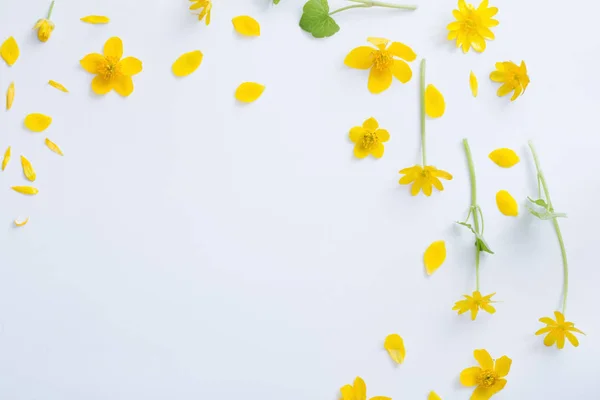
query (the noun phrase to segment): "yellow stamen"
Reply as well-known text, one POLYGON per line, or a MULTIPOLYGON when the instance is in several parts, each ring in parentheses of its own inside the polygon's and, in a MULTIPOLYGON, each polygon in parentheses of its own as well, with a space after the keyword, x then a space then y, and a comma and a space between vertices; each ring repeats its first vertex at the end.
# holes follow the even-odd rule
POLYGON ((389 68, 393 62, 393 57, 387 51, 383 50, 373 51, 374 62, 373 63, 374 67, 377 71, 381 71, 389 68))
POLYGON ((114 57, 105 57, 105 62, 99 65, 97 73, 102 76, 106 80, 112 80, 121 73, 121 66, 119 62, 120 60, 114 57))
POLYGON ((379 142, 378 135, 374 132, 366 132, 363 137, 362 141, 362 145, 365 149, 369 149, 371 148, 379 142))
POLYGON ((487 388, 493 386, 498 378, 498 377, 495 371, 491 370, 483 370, 479 375, 477 378, 477 382, 479 386, 482 386, 487 388))

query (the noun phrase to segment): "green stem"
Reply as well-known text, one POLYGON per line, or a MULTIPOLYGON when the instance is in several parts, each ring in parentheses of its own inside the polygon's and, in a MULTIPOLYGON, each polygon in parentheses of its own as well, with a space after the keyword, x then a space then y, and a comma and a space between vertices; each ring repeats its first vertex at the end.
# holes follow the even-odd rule
MULTIPOLYGON (((560 246, 563 265, 563 298, 562 313, 565 314, 568 294, 568 280, 569 276, 568 269, 568 263, 565 245, 564 242, 557 218, 553 218, 552 220, 560 246)), ((549 209, 550 212, 554 212, 554 210, 545 177, 541 169, 537 153, 532 141, 529 141, 528 143, 533 156, 539 182, 541 182, 549 209)))
POLYGON ((349 9, 358 8, 367 8, 371 7, 371 6, 363 4, 355 4, 357 5, 352 5, 343 7, 334 11, 329 13, 330 16, 335 14, 349 9))
MULTIPOLYGON (((478 207, 477 202, 477 189, 476 178, 472 156, 469 144, 467 139, 463 139, 463 143, 468 163, 471 185, 471 207, 475 209, 473 213, 474 228, 477 234, 480 234, 479 219, 479 214, 477 211, 478 207)), ((479 271, 480 261, 480 251, 479 246, 476 245, 476 259, 475 257, 476 264, 476 290, 479 291, 480 289, 480 275, 479 271)))
POLYGON ((427 164, 426 155, 426 129, 425 125, 426 121, 425 114, 425 85, 426 63, 426 59, 422 59, 420 66, 420 111, 421 133, 421 138, 422 160, 422 165, 424 168, 427 164))
POLYGON ((55 3, 55 1, 53 0, 51 3, 47 16, 48 21, 51 17, 51 13, 52 14, 55 3))
POLYGON ((357 3, 361 3, 369 6, 369 7, 373 6, 377 7, 392 8, 397 9, 412 10, 416 10, 418 7, 415 5, 398 5, 390 3, 383 2, 372 0, 347 0, 349 1, 357 3))

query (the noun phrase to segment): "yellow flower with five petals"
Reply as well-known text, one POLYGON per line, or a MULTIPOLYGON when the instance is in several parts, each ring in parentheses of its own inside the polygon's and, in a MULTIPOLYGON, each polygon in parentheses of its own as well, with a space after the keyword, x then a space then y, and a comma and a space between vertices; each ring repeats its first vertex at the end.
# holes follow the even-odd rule
POLYGON ((446 27, 449 31, 448 36, 448 40, 456 40, 456 47, 461 47, 464 54, 467 53, 471 47, 478 52, 483 52, 486 48, 486 40, 495 40, 495 35, 489 28, 497 26, 499 22, 492 18, 499 10, 495 7, 489 7, 489 0, 483 0, 477 8, 463 0, 458 0, 458 10, 453 10, 453 16, 457 19, 446 27))
POLYGON ((467 295, 463 295, 465 299, 457 301, 452 309, 452 310, 457 311, 459 315, 471 310, 471 319, 475 320, 480 309, 482 309, 490 314, 494 314, 497 310, 489 304, 495 302, 491 300, 491 297, 495 295, 495 293, 490 294, 482 297, 480 291, 474 291, 472 296, 467 295))
MULTIPOLYGON (((354 385, 345 385, 340 389, 342 397, 342 400, 366 400, 367 398, 366 385, 364 381, 361 377, 356 377, 354 381, 354 385)), ((371 398, 371 400, 391 400, 391 398, 382 396, 376 396, 371 398)))
POLYGON ((504 388, 507 382, 505 378, 508 374, 511 367, 512 361, 508 356, 503 356, 495 362, 487 351, 483 349, 474 350, 474 357, 478 362, 480 366, 467 368, 462 371, 460 375, 460 382, 465 386, 470 387, 477 386, 472 395, 470 400, 487 400, 504 388))
POLYGON ((376 158, 381 158, 384 153, 384 147, 383 143, 389 140, 390 136, 388 131, 384 129, 379 129, 379 124, 375 118, 372 117, 366 120, 365 120, 362 126, 353 127, 349 133, 350 138, 353 143, 355 143, 354 154, 357 158, 365 158, 370 154, 376 158))
POLYGON ((104 48, 104 55, 97 53, 92 53, 85 56, 80 62, 81 66, 88 72, 96 75, 91 82, 92 89, 96 94, 103 95, 113 90, 122 96, 128 96, 133 92, 134 88, 132 77, 142 71, 142 62, 138 59, 134 57, 127 57, 122 59, 123 51, 123 47, 122 40, 118 37, 112 37, 106 41, 104 48))
POLYGON ((188 8, 191 10, 195 10, 202 9, 198 15, 198 20, 201 21, 205 18, 205 24, 208 25, 210 24, 211 18, 212 0, 189 0, 194 3, 188 8))
POLYGON ((513 96, 511 97, 511 101, 516 100, 519 96, 523 94, 530 82, 526 65, 524 61, 518 66, 510 60, 506 62, 499 62, 495 64, 496 70, 490 74, 490 79, 495 82, 504 83, 498 90, 496 94, 500 97, 507 95, 514 90, 513 96))
POLYGON ((544 344, 549 347, 554 345, 556 343, 557 349, 564 349, 565 336, 574 347, 578 347, 579 341, 572 332, 586 335, 580 330, 574 327, 574 323, 566 321, 564 315, 558 311, 554 312, 556 320, 554 320, 549 317, 541 317, 539 321, 547 325, 547 326, 538 330, 535 334, 540 335, 547 333, 544 339, 544 344))
POLYGON ((400 185, 412 184, 411 191, 411 195, 415 196, 422 190, 426 196, 430 196, 432 193, 432 186, 441 191, 445 190, 440 179, 452 180, 453 176, 448 172, 438 169, 433 166, 427 166, 423 167, 420 165, 415 165, 415 166, 402 169, 398 172, 404 175, 399 181, 400 185))
POLYGON ((411 62, 416 59, 416 53, 408 46, 399 42, 391 42, 387 39, 379 38, 369 38, 367 39, 375 48, 368 46, 361 46, 354 49, 346 56, 344 62, 348 67, 365 70, 370 69, 368 84, 368 88, 371 93, 381 93, 390 87, 394 77, 403 83, 407 83, 412 77, 412 71, 410 67, 404 60, 411 62))

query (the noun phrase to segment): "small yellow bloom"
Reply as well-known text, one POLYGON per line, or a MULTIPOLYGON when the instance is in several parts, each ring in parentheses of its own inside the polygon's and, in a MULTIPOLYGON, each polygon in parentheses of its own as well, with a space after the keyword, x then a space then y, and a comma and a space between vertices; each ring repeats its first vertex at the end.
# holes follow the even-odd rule
POLYGON ((535 333, 537 335, 547 333, 544 339, 544 344, 549 347, 554 345, 556 343, 557 349, 563 349, 565 342, 565 336, 574 347, 578 347, 579 343, 578 339, 570 332, 574 332, 586 335, 574 326, 574 323, 566 321, 563 314, 558 311, 554 312, 556 320, 554 320, 549 317, 542 317, 539 321, 547 325, 546 327, 542 328, 535 333))
POLYGON ((47 42, 51 35, 55 27, 54 23, 47 19, 39 19, 33 28, 37 30, 37 36, 40 42, 47 42))
MULTIPOLYGON (((342 400, 366 400, 367 396, 366 385, 364 381, 361 377, 356 377, 353 385, 346 385, 340 389, 342 397, 342 400)), ((391 400, 391 398, 383 396, 376 396, 371 398, 371 400, 391 400)))
POLYGON ((104 46, 104 55, 97 53, 92 53, 85 56, 80 62, 81 66, 88 72, 96 75, 92 81, 92 89, 96 94, 103 95, 113 90, 122 96, 128 96, 133 92, 134 88, 132 77, 142 71, 142 62, 138 59, 134 57, 127 57, 122 59, 123 51, 123 45, 121 39, 117 37, 113 37, 108 39, 104 46))
POLYGON ((470 400, 487 400, 500 391, 505 387, 507 380, 502 378, 507 376, 511 367, 512 361, 508 356, 503 356, 495 361, 485 349, 474 350, 474 357, 478 362, 481 367, 471 367, 463 370, 460 375, 460 382, 465 386, 470 387, 477 386, 472 395, 470 400))
POLYGON ((439 178, 448 180, 452 180, 453 176, 449 173, 431 166, 422 167, 421 165, 415 165, 415 166, 402 169, 398 173, 405 175, 399 181, 400 185, 412 184, 411 191, 411 195, 415 196, 422 190, 426 196, 430 196, 432 193, 432 188, 433 186, 440 191, 445 190, 439 178))
POLYGON ((397 334, 391 334, 386 337, 384 344, 384 348, 388 351, 388 353, 395 363, 400 364, 404 361, 406 354, 403 338, 397 334))
POLYGON ((407 83, 412 77, 412 71, 410 67, 403 59, 410 62, 416 60, 416 53, 408 46, 399 42, 393 42, 388 46, 390 40, 379 38, 368 38, 367 40, 377 48, 362 46, 353 49, 346 57, 344 63, 348 66, 352 68, 365 70, 370 69, 368 84, 368 88, 371 93, 380 93, 389 88, 392 82, 392 78, 395 77, 403 83, 407 83))
POLYGON ((384 147, 383 143, 388 141, 390 138, 389 132, 384 129, 379 129, 379 124, 375 118, 372 117, 366 120, 365 120, 362 126, 353 127, 350 131, 349 135, 352 142, 355 143, 354 150, 354 156, 361 159, 366 157, 370 154, 376 158, 381 158, 384 153, 384 147))
POLYGON ((198 20, 201 21, 205 18, 205 24, 210 25, 212 4, 212 0, 189 0, 194 3, 188 8, 191 10, 195 10, 202 9, 198 15, 198 20))
POLYGON ((490 294, 486 296, 482 297, 480 291, 474 291, 472 296, 464 295, 465 299, 457 301, 451 310, 458 311, 459 316, 460 315, 470 310, 471 312, 471 319, 475 320, 480 309, 482 309, 490 314, 494 314, 497 310, 489 304, 495 302, 491 300, 491 297, 495 295, 495 293, 490 294))
POLYGON ((495 40, 495 35, 489 28, 497 26, 499 22, 492 18, 498 12, 498 8, 494 7, 489 7, 488 0, 483 0, 477 9, 471 4, 466 3, 465 0, 458 0, 458 9, 453 10, 453 15, 457 21, 450 23, 447 27, 449 32, 447 36, 448 40, 456 40, 456 47, 461 47, 464 54, 467 53, 471 47, 478 52, 483 52, 486 48, 486 40, 495 40))
POLYGON ((496 70, 490 74, 490 79, 495 82, 504 83, 498 88, 497 95, 500 97, 504 96, 514 91, 511 101, 515 100, 524 93, 530 82, 526 65, 524 61, 518 66, 510 60, 505 62, 498 62, 495 64, 496 70))

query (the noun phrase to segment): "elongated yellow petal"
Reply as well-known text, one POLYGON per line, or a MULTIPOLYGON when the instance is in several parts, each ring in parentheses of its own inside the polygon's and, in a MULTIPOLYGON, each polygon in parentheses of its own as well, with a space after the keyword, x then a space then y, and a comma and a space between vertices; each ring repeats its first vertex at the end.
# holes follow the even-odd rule
POLYGON ((92 15, 88 15, 90 16, 82 17, 80 20, 83 22, 91 24, 106 24, 110 22, 110 20, 108 17, 104 16, 92 15))
POLYGON ((509 168, 515 165, 521 160, 514 150, 507 148, 500 148, 493 151, 489 154, 489 158, 496 164, 501 167, 505 168, 509 168))
POLYGON ((17 60, 19 58, 20 52, 18 45, 15 39, 11 36, 3 42, 3 43, 0 47, 0 55, 9 66, 12 66, 17 60))
POLYGON ((428 275, 431 275, 442 265, 446 258, 446 247, 444 241, 435 241, 428 247, 424 254, 424 262, 426 270, 428 275))
POLYGON ((26 219, 22 220, 15 219, 14 222, 14 223, 16 227, 20 227, 24 226, 28 223, 30 218, 28 216, 26 219))
POLYGON ((442 400, 440 396, 438 395, 433 391, 431 391, 428 396, 428 400, 442 400))
POLYGON ((472 70, 470 73, 469 82, 470 87, 473 97, 477 97, 478 93, 478 81, 476 75, 475 75, 472 70))
POLYGON ((201 64, 203 59, 203 53, 198 50, 182 54, 172 65, 172 71, 175 76, 182 77, 189 75, 195 71, 201 64))
POLYGON ((21 162, 24 174, 29 181, 33 182, 36 178, 36 174, 30 162, 25 156, 21 155, 21 162))
POLYGON ((443 96, 439 90, 433 85, 429 84, 426 89, 425 94, 425 109, 428 116, 432 118, 438 118, 444 115, 445 109, 445 101, 443 96))
POLYGON ((67 88, 61 84, 53 80, 49 80, 48 83, 51 86, 63 92, 67 93, 69 92, 67 88))
POLYGON ((24 123, 26 127, 30 130, 34 132, 41 132, 48 128, 52 121, 52 118, 43 114, 37 113, 33 113, 26 116, 24 123))
POLYGON ((244 82, 236 88, 235 96, 238 101, 248 103, 254 102, 256 100, 261 96, 265 88, 265 86, 258 83, 252 82, 244 82))
POLYGON ((15 92, 15 86, 13 81, 9 86, 6 97, 6 110, 10 110, 12 106, 14 100, 15 92))
POLYGON ((391 334, 386 337, 384 344, 384 347, 388 352, 393 361, 397 363, 397 364, 401 364, 404 360, 406 353, 403 338, 397 334, 391 334))
POLYGON ((11 147, 9 146, 6 150, 4 154, 4 155, 1 168, 2 170, 3 171, 4 171, 10 160, 11 156, 11 147))
POLYGON ((500 212, 506 216, 518 216, 518 205, 516 201, 510 193, 504 190, 500 190, 496 195, 496 200, 497 206, 500 212))
POLYGON ((260 36, 260 24, 253 18, 249 16, 239 16, 232 19, 232 22, 235 30, 240 34, 246 36, 260 36))
POLYGON ((13 186, 12 189, 17 192, 26 195, 36 195, 39 191, 37 188, 29 186, 13 186))
POLYGON ((62 156, 64 155, 62 151, 59 146, 50 140, 51 139, 46 138, 45 141, 46 146, 52 151, 62 156))

